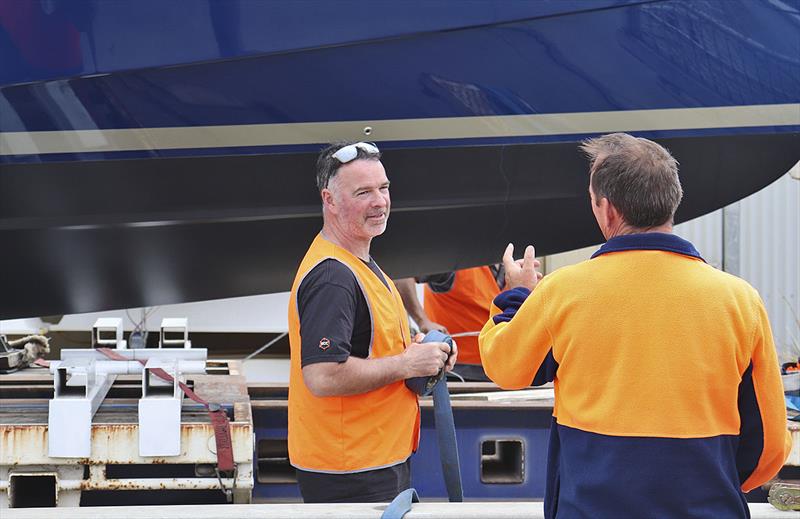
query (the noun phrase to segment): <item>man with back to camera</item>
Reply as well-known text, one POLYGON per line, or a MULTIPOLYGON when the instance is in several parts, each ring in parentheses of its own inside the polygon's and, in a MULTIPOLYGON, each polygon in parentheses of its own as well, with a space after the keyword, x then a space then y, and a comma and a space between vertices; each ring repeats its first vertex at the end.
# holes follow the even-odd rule
POLYGON ((539 282, 532 245, 526 248, 523 259, 514 261, 511 243, 503 256, 508 290, 495 297, 493 315, 479 335, 482 360, 488 376, 505 389, 555 381, 555 403, 549 445, 545 507, 546 517, 750 517, 744 494, 770 480, 786 461, 791 445, 776 352, 765 308, 757 292, 744 281, 707 265, 692 244, 672 234, 673 217, 682 197, 676 160, 663 147, 651 141, 618 133, 587 140, 581 147, 591 161, 589 191, 593 213, 607 242, 587 261, 555 271, 539 282))
POLYGON ((297 470, 298 483, 304 502, 390 502, 398 493, 410 487, 410 456, 418 446, 420 419, 417 396, 404 385, 405 378, 436 375, 442 368, 450 371, 456 360, 456 351, 448 358, 449 347, 443 343, 419 344, 421 334, 411 341, 407 315, 395 286, 369 255, 371 240, 385 231, 390 210, 389 181, 374 143, 335 143, 322 150, 317 159, 317 182, 323 206, 323 227, 301 262, 292 287, 289 305, 289 330, 291 357, 288 411, 288 442, 290 462, 297 470))

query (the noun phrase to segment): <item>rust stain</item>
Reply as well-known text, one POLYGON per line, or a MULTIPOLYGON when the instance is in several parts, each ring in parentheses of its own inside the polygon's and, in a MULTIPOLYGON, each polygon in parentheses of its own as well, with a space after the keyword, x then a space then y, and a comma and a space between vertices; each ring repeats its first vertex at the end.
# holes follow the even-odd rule
POLYGON ((0 445, 2 445, 2 456, 0 456, 0 463, 11 465, 15 465, 23 460, 30 454, 46 452, 47 442, 47 426, 29 426, 4 426, 0 427, 0 445))
POLYGON ((82 465, 87 465, 91 466, 104 465, 107 463, 103 460, 92 458, 80 458, 75 461, 75 464, 82 465))
POLYGON ((197 483, 180 484, 178 489, 174 486, 154 480, 150 483, 139 483, 121 480, 108 480, 97 482, 86 480, 81 481, 80 490, 109 490, 113 491, 126 490, 166 490, 170 488, 183 490, 190 489, 199 489, 208 488, 208 485, 197 483))
MULTIPOLYGON (((94 423, 91 430, 92 457, 61 459, 48 458, 48 428, 46 424, 8 424, 0 425, 0 464, 15 467, 19 466, 48 464, 63 465, 84 465, 89 466, 113 463, 145 463, 160 464, 173 463, 175 458, 141 458, 138 454, 138 423, 94 423)), ((178 456, 189 462, 201 463, 214 462, 215 456, 209 449, 208 439, 214 435, 213 426, 207 422, 184 422, 181 427, 181 441, 182 453, 178 456)), ((238 463, 252 463, 252 421, 231 421, 231 438, 234 449, 234 460, 238 463)), ((213 439, 210 446, 213 448, 213 439)))

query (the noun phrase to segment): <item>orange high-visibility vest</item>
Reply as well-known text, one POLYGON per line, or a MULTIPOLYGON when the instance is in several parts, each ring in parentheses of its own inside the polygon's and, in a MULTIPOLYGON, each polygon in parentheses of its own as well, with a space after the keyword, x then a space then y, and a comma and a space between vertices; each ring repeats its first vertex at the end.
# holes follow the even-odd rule
MULTIPOLYGON (((489 317, 491 305, 494 298, 500 291, 494 275, 488 265, 456 271, 453 285, 449 291, 441 293, 434 292, 426 283, 424 287, 424 309, 430 320, 445 326, 451 335, 466 332, 480 332, 489 317)), ((458 348, 458 364, 481 364, 477 335, 473 337, 456 337, 458 348)))
POLYGON ((373 332, 370 344, 369 358, 378 358, 401 354, 410 342, 408 318, 398 291, 389 277, 384 274, 388 288, 364 262, 346 250, 332 243, 319 234, 313 242, 301 263, 292 287, 289 305, 289 329, 291 364, 288 403, 288 446, 291 465, 303 470, 331 473, 349 473, 382 468, 404 462, 418 447, 420 420, 417 396, 406 387, 402 380, 363 394, 339 397, 315 397, 304 383, 301 363, 301 334, 297 303, 297 291, 303 279, 317 265, 327 259, 337 260, 349 268, 355 276, 365 296, 370 312, 373 332))

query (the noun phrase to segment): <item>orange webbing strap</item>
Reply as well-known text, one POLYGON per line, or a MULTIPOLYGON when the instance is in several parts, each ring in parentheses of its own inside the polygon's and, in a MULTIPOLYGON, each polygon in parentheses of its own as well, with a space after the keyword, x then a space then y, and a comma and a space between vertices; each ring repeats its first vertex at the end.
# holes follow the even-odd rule
MULTIPOLYGON (((208 410, 210 419, 214 430, 217 454, 218 471, 231 471, 235 468, 233 459, 230 423, 226 413, 219 404, 208 402, 199 396, 183 382, 178 381, 179 386, 187 397, 202 405, 208 410)), ((131 360, 108 348, 97 348, 95 349, 110 359, 121 361, 131 360)), ((173 382, 174 378, 161 368, 152 368, 149 372, 168 382, 173 382)), ((142 365, 146 365, 146 360, 137 359, 142 365)))

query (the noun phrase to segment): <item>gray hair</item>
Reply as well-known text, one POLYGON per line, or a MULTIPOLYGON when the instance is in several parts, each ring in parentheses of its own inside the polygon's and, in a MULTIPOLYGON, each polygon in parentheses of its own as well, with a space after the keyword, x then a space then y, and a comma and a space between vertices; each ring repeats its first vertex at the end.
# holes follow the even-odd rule
MULTIPOLYGON (((330 181, 335 177, 339 169, 343 164, 333 156, 337 151, 346 146, 353 144, 359 141, 338 141, 330 144, 319 152, 316 164, 316 180, 317 186, 320 192, 329 186, 330 181)), ((356 157, 351 162, 361 159, 374 160, 380 160, 382 153, 370 153, 358 146, 356 157)))
POLYGON ((664 147, 652 141, 622 133, 614 133, 586 140, 580 145, 580 149, 587 155, 593 168, 591 176, 591 187, 597 199, 605 197, 619 210, 626 223, 637 228, 650 228, 672 222, 683 193, 678 174, 678 162, 664 147))

